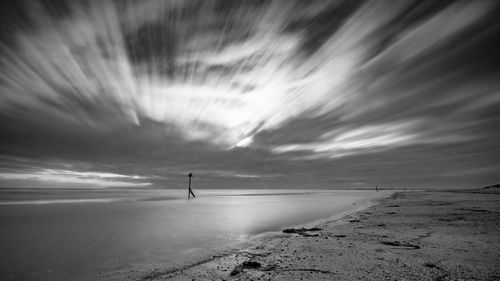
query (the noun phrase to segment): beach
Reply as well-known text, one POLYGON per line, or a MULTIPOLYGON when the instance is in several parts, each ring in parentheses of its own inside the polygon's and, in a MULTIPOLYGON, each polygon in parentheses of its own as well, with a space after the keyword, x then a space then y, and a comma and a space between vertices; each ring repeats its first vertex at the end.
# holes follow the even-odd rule
POLYGON ((455 1, 305 0, 102 0, 0 0, 0 281, 64 281, 253 280, 393 280, 500 280, 500 113, 500 22, 500 0, 455 1))
POLYGON ((193 264, 165 270, 152 270, 143 276, 141 280, 437 280, 500 280, 500 195, 496 192, 443 192, 409 191, 395 193, 388 197, 380 200, 373 206, 351 214, 317 223, 256 236, 232 250, 223 251, 219 254, 193 264))

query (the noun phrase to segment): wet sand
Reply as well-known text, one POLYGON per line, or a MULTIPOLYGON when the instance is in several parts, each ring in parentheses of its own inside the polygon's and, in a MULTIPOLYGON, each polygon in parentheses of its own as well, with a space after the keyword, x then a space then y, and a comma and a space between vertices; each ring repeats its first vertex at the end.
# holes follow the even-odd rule
POLYGON ((331 220, 303 228, 288 229, 278 234, 258 236, 236 249, 186 267, 161 271, 153 271, 143 275, 142 280, 437 280, 500 280, 500 194, 494 192, 489 194, 478 192, 418 192, 397 192, 390 197, 380 200, 377 205, 337 220, 331 220))

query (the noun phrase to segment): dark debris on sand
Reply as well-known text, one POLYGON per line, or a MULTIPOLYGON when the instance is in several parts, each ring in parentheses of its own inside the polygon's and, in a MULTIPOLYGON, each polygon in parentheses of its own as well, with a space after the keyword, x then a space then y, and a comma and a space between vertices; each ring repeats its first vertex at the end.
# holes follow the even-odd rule
POLYGON ((299 234, 299 235, 307 237, 314 236, 312 237, 320 236, 317 234, 310 234, 307 232, 312 232, 319 231, 322 229, 320 228, 314 227, 312 228, 305 228, 295 229, 291 228, 289 229, 285 229, 281 232, 286 233, 299 234))
POLYGON ((248 269, 258 269, 262 266, 261 265, 259 262, 253 261, 246 261, 238 265, 230 272, 230 276, 234 276, 240 274, 243 270, 248 269))
POLYGON ((420 249, 420 246, 408 243, 404 243, 397 241, 382 241, 381 244, 390 246, 399 247, 400 247, 404 249, 420 249))

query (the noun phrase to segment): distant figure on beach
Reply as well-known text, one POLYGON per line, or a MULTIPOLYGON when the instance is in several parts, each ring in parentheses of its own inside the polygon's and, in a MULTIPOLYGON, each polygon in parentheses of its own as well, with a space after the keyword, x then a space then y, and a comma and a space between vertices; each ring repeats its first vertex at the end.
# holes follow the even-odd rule
POLYGON ((189 180, 188 191, 188 198, 189 200, 191 195, 192 195, 194 199, 195 197, 195 196, 191 188, 191 178, 193 177, 192 173, 189 173, 188 176, 189 180))
POLYGON ((378 193, 379 189, 378 191, 378 186, 376 186, 376 190, 378 193))

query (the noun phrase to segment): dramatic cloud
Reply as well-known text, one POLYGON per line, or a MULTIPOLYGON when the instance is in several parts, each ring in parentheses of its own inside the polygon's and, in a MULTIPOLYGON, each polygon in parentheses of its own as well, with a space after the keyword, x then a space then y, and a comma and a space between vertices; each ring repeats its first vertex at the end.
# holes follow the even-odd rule
POLYGON ((65 187, 71 186, 71 184, 84 185, 86 187, 111 187, 115 186, 124 187, 134 187, 151 185, 151 183, 142 183, 123 181, 124 180, 132 180, 145 179, 147 178, 135 175, 131 176, 109 173, 85 172, 81 172, 62 170, 43 169, 32 173, 0 173, 0 179, 5 180, 24 180, 52 182, 70 184, 65 187))
POLYGON ((425 187, 479 186, 500 180, 495 156, 500 152, 499 116, 496 110, 500 103, 498 23, 499 5, 494 1, 173 1, 148 0, 143 1, 8 1, 2 4, 2 27, 0 31, 0 178, 6 187, 21 178, 55 182, 70 181, 99 186, 128 186, 181 187, 184 174, 192 170, 203 187, 324 187, 340 188, 379 185, 425 187))

